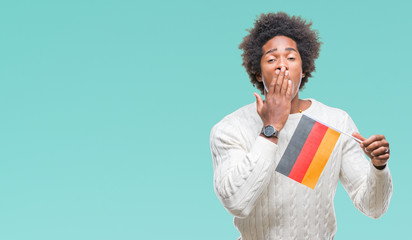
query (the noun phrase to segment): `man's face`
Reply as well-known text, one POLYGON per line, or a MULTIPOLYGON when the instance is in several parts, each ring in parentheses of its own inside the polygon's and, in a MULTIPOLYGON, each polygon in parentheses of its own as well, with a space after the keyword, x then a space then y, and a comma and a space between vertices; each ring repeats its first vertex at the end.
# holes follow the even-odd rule
POLYGON ((301 57, 298 51, 296 42, 290 38, 283 36, 276 36, 268 41, 262 48, 263 54, 260 64, 262 73, 256 77, 260 82, 264 81, 264 85, 267 87, 271 84, 276 74, 275 70, 279 69, 279 71, 284 67, 289 73, 289 78, 292 82, 292 99, 296 97, 299 89, 301 78, 304 77, 304 73, 302 73, 302 62, 301 57))

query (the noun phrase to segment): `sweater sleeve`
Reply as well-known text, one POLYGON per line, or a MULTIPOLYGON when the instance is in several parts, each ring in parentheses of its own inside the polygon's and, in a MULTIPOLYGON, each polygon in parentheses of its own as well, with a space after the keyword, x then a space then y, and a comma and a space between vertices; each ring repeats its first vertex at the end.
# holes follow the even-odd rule
POLYGON ((234 216, 241 218, 247 217, 254 207, 256 202, 260 195, 267 186, 275 166, 274 155, 278 148, 277 145, 262 137, 256 136, 254 143, 249 143, 243 138, 239 128, 235 126, 229 121, 222 121, 213 127, 210 137, 210 146, 213 160, 214 174, 214 188, 217 196, 227 210, 234 216))
MULTIPOLYGON (((367 158, 362 149, 357 142, 347 137, 343 140, 342 159, 340 173, 340 180, 343 186, 350 197, 354 205, 364 214, 372 218, 379 218, 387 211, 392 193, 392 178, 388 166, 387 166, 382 170, 377 170, 367 158)), ((351 118, 347 115, 346 123, 346 127, 345 131, 350 134, 354 132, 358 132, 357 128, 351 118)))

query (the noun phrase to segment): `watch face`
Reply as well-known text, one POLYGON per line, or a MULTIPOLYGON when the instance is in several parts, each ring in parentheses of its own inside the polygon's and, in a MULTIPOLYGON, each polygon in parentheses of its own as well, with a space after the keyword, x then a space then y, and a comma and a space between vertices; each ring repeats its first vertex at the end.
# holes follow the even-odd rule
POLYGON ((264 135, 268 137, 271 137, 275 131, 274 127, 270 125, 265 127, 264 128, 264 135))

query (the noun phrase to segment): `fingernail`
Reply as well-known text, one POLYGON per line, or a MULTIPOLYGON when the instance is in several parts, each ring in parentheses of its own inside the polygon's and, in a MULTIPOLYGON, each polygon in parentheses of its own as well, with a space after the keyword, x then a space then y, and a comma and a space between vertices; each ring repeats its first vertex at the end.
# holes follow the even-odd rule
POLYGON ((274 72, 277 74, 279 74, 279 69, 278 69, 274 72))
POLYGON ((287 70, 285 73, 286 77, 289 73, 287 70))
POLYGON ((281 70, 283 72, 286 70, 285 67, 282 67, 281 70))

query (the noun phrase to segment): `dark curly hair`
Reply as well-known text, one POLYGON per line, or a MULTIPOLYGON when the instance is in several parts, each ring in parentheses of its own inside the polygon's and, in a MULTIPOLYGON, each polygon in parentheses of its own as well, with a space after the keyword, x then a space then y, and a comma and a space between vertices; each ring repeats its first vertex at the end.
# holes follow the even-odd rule
POLYGON ((242 42, 239 46, 239 49, 243 49, 243 53, 242 55, 243 61, 242 65, 245 67, 253 85, 257 87, 264 94, 264 88, 263 83, 258 81, 256 77, 261 71, 260 64, 263 53, 262 49, 263 45, 275 36, 287 36, 295 41, 302 60, 302 69, 305 74, 302 80, 300 88, 301 89, 312 75, 310 74, 315 71, 315 66, 314 62, 318 58, 321 44, 317 31, 311 29, 312 22, 307 23, 300 17, 290 16, 283 12, 262 14, 256 21, 253 28, 249 29, 249 35, 245 36, 242 42))

